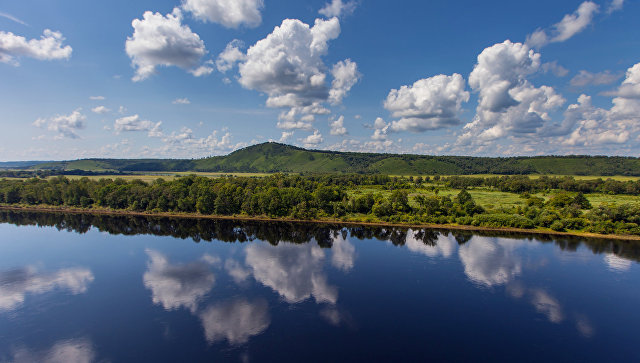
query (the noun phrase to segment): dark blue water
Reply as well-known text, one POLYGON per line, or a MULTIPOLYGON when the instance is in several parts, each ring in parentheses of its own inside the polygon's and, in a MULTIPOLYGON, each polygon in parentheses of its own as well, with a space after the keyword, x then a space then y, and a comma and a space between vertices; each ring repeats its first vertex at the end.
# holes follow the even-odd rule
POLYGON ((601 240, 562 239, 540 236, 474 234, 457 232, 272 223, 252 223, 13 213, 0 212, 0 361, 120 362, 201 361, 601 361, 640 362, 640 246, 636 243, 601 240))

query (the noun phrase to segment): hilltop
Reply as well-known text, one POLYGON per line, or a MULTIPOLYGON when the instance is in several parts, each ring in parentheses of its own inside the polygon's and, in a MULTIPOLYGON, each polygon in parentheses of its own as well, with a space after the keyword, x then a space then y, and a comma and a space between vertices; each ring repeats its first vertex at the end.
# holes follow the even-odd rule
POLYGON ((247 172, 271 173, 276 172, 299 173, 376 173, 398 175, 440 174, 445 175, 500 174, 612 175, 640 176, 640 159, 631 157, 583 156, 492 157, 444 156, 343 152, 319 150, 309 150, 298 147, 272 142, 268 142, 247 147, 233 152, 227 155, 192 160, 180 159, 84 159, 80 160, 42 163, 32 166, 30 169, 103 171, 118 172, 146 171, 247 172))

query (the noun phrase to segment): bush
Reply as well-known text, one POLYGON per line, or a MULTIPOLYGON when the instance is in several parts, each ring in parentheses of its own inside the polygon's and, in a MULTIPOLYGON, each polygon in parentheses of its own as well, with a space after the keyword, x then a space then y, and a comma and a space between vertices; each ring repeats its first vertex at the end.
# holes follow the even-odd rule
POLYGON ((464 217, 459 217, 455 219, 455 222, 460 225, 472 225, 474 218, 469 216, 462 216, 464 217))
POLYGON ((583 218, 569 218, 565 220, 564 219, 563 223, 566 229, 573 230, 581 230, 588 226, 589 224, 588 220, 587 220, 583 218))
POLYGON ((555 231, 564 231, 565 229, 564 225, 561 221, 557 220, 551 224, 550 228, 555 231))
POLYGON ((561 208, 570 205, 575 200, 569 194, 564 192, 560 192, 549 199, 546 204, 557 208, 561 208))
POLYGON ((472 225, 476 226, 493 227, 508 227, 530 229, 535 227, 534 223, 529 219, 523 216, 515 214, 481 214, 477 215, 473 218, 472 225))
POLYGON ((576 205, 582 209, 591 209, 592 207, 591 203, 590 203, 584 195, 584 194, 580 192, 574 198, 572 202, 572 204, 576 205))
POLYGON ((546 227, 550 227, 552 223, 556 221, 561 219, 561 217, 554 211, 547 210, 543 210, 538 216, 535 221, 535 224, 539 226, 546 227))
POLYGON ((527 198, 526 202, 527 206, 531 207, 533 206, 541 208, 544 204, 545 202, 543 198, 537 197, 533 196, 535 197, 531 197, 527 198))

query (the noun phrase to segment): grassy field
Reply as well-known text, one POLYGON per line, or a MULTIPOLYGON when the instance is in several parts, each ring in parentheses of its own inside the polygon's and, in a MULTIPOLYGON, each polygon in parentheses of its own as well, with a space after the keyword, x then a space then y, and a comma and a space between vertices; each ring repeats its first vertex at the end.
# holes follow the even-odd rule
MULTIPOLYGON (((518 194, 498 191, 487 188, 473 188, 467 190, 478 204, 488 210, 493 210, 499 208, 516 208, 519 206, 524 207, 526 204, 524 199, 518 194)), ((633 204, 640 203, 640 196, 624 195, 612 195, 597 193, 585 195, 592 205, 596 207, 602 204, 633 204)), ((387 197, 393 192, 378 186, 361 186, 349 190, 348 194, 350 197, 354 195, 362 195, 368 193, 380 194, 387 197)), ((417 195, 435 196, 435 192, 426 189, 417 189, 409 194, 410 204, 416 206, 413 198, 417 195)), ((444 187, 440 187, 438 191, 438 195, 454 198, 461 190, 444 187)), ((553 194, 537 193, 535 196, 548 200, 553 194)))
MULTIPOLYGON (((576 180, 587 180, 600 179, 604 180, 611 179, 618 181, 635 181, 640 180, 640 177, 634 176, 599 176, 595 175, 593 176, 587 175, 589 176, 578 175, 580 176, 572 175, 546 175, 552 177, 564 177, 568 176, 572 177, 576 180)), ((489 178, 490 177, 501 177, 506 175, 492 174, 478 174, 474 175, 464 175, 464 177, 489 178)), ((419 176, 432 178, 436 175, 414 175, 409 174, 405 175, 389 175, 395 177, 409 177, 413 176, 414 178, 419 176)), ((539 174, 524 175, 529 178, 534 179, 540 178, 545 175, 539 174)), ((458 176, 460 175, 440 175, 440 177, 445 177, 458 176)))
MULTIPOLYGON (((231 175, 241 177, 266 177, 273 173, 245 173, 235 172, 231 173, 217 172, 146 172, 142 171, 129 175, 98 175, 86 176, 92 180, 121 178, 127 180, 133 180, 138 179, 147 182, 153 181, 159 178, 167 180, 172 180, 179 176, 193 175, 214 178, 231 175)), ((591 180, 600 178, 604 180, 611 179, 618 181, 635 181, 640 180, 640 177, 624 176, 571 176, 577 180, 591 180)), ((467 177, 479 177, 477 178, 500 177, 504 175, 490 174, 464 176, 467 177)), ((428 177, 433 178, 435 175, 391 175, 391 177, 428 177)), ((65 176, 70 179, 79 179, 85 176, 72 175, 65 176)), ((543 175, 526 175, 533 180, 543 175)), ((597 198, 597 203, 606 198, 603 195, 602 198, 597 198)), ((94 170, 98 172, 108 172, 108 170, 94 170)), ((551 177, 562 177, 565 175, 554 175, 551 177)), ((457 176, 455 175, 444 175, 440 177, 457 176)), ((380 192, 380 190, 370 190, 375 191, 380 192)), ((20 179, 28 179, 26 178, 17 178, 20 179)))
MULTIPOLYGON (((128 181, 133 180, 141 180, 147 182, 152 182, 159 178, 166 180, 173 180, 178 177, 189 175, 195 175, 212 178, 216 178, 230 175, 242 177, 263 177, 269 175, 265 173, 220 173, 198 172, 147 172, 133 175, 94 175, 90 176, 70 175, 64 176, 69 179, 76 180, 85 177, 89 178, 90 180, 111 179, 115 179, 120 178, 128 181)), ((54 178, 57 176, 52 176, 48 178, 54 178)))

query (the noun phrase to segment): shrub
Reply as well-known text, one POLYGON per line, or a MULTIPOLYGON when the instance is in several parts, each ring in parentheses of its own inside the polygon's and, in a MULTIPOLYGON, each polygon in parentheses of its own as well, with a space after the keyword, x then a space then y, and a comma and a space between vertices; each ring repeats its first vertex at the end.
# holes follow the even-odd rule
POLYGON ((572 204, 574 204, 578 206, 582 209, 591 209, 592 207, 591 203, 590 203, 584 195, 584 194, 580 192, 573 199, 572 204))
POLYGON ((585 227, 589 225, 589 221, 584 218, 569 218, 565 220, 564 219, 563 223, 566 229, 573 230, 581 230, 585 228, 585 227))
POLYGON ((560 220, 556 220, 551 224, 550 228, 555 231, 563 231, 565 230, 565 226, 564 225, 560 220))
POLYGON ((523 216, 515 214, 480 214, 473 217, 472 225, 476 226, 493 227, 506 227, 521 228, 530 229, 535 227, 534 223, 529 219, 523 216))
POLYGON ((460 225, 471 225, 473 222, 474 218, 469 216, 462 216, 464 217, 460 217, 456 218, 455 222, 460 225))

